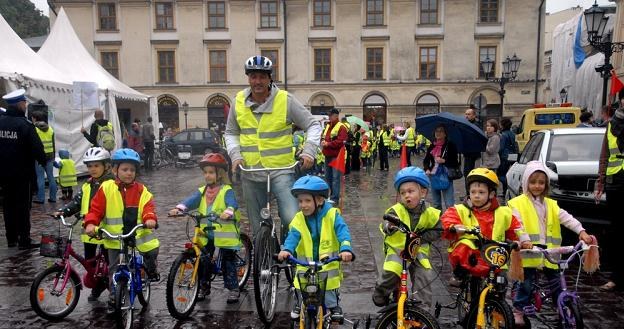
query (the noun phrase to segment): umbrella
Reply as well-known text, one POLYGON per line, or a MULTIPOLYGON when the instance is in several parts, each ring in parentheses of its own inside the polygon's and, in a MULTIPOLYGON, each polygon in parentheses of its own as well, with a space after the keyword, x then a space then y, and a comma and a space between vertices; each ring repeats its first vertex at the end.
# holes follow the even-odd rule
POLYGON ((356 125, 354 124, 360 125, 360 127, 367 131, 369 130, 369 126, 368 125, 365 121, 360 118, 353 116, 349 116, 345 119, 352 125, 356 125))
POLYGON ((407 129, 401 126, 394 126, 394 130, 397 131, 403 131, 407 129))
POLYGON ((459 153, 481 152, 484 151, 487 143, 487 138, 481 129, 467 120, 463 116, 459 116, 446 112, 440 112, 442 113, 426 115, 416 118, 416 129, 422 134, 433 141, 434 129, 441 124, 445 125, 448 134, 447 138, 455 144, 459 153))

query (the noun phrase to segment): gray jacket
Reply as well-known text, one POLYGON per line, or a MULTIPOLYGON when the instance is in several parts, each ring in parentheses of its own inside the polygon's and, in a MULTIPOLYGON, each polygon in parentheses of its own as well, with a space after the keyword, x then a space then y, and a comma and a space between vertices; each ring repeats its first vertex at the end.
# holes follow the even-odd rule
MULTIPOLYGON (((304 130, 306 136, 306 140, 302 151, 302 155, 306 155, 315 160, 319 146, 322 129, 319 121, 314 119, 310 111, 306 108, 294 97, 289 93, 287 99, 287 123, 293 123, 304 130)), ((234 101, 229 113, 224 135, 227 150, 232 162, 243 159, 240 150, 240 127, 237 120, 236 110, 234 101)), ((259 121, 263 113, 272 113, 274 97, 280 89, 276 86, 272 85, 270 95, 264 104, 257 104, 250 98, 251 92, 250 88, 246 88, 244 91, 246 99, 246 106, 250 107, 254 113, 257 120, 259 121)), ((266 181, 266 173, 244 173, 245 178, 255 181, 266 181)), ((293 172, 293 170, 285 170, 271 173, 271 177, 293 172)))
POLYGON ((488 136, 488 141, 486 147, 486 151, 482 153, 482 166, 491 169, 497 169, 500 165, 500 158, 499 154, 500 146, 500 136, 498 132, 488 136))

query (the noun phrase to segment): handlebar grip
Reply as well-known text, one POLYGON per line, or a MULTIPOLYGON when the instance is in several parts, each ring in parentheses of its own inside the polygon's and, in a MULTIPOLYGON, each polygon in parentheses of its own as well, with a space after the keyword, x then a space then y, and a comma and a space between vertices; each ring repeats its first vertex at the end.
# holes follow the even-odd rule
POLYGON ((272 259, 275 261, 280 262, 278 258, 278 255, 280 255, 276 253, 272 255, 272 259))
POLYGON ((203 228, 203 230, 204 232, 213 231, 215 230, 215 227, 213 226, 207 226, 203 228))
POLYGON ((516 241, 512 241, 510 244, 511 251, 512 250, 519 250, 520 248, 520 246, 518 242, 516 241))
POLYGON ((397 226, 399 226, 401 222, 401 220, 397 217, 393 215, 389 214, 384 214, 383 217, 383 219, 397 226))

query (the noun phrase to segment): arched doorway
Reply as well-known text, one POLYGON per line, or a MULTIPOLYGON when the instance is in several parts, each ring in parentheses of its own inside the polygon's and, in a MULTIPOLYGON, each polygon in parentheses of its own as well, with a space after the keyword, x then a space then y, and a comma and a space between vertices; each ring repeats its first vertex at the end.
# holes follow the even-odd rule
POLYGON ((165 130, 169 128, 173 130, 179 130, 179 105, 176 99, 168 95, 164 95, 158 98, 158 108, 159 120, 162 124, 165 130))
POLYGON ((310 101, 310 107, 312 115, 328 115, 330 111, 335 105, 333 98, 329 95, 324 93, 320 93, 313 96, 310 101))
POLYGON ((221 95, 215 95, 208 100, 207 107, 208 124, 208 128, 217 131, 221 136, 224 132, 227 118, 229 112, 230 104, 228 99, 221 95))
POLYGON ((385 99, 381 95, 377 94, 371 94, 364 99, 363 110, 363 120, 369 122, 374 126, 379 126, 387 122, 387 105, 385 99))
POLYGON ((439 100, 435 95, 427 93, 419 97, 416 103, 416 117, 429 114, 436 114, 440 112, 440 104, 439 100))

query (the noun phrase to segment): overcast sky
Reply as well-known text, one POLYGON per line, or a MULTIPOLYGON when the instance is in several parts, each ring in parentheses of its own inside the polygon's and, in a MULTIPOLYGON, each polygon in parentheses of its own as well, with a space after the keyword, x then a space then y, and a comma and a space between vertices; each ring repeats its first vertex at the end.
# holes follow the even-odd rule
MULTIPOLYGON (((594 2, 594 0, 546 0, 546 12, 552 13, 560 11, 566 9, 570 7, 574 7, 579 5, 585 8, 589 8, 594 2)), ((48 8, 46 0, 29 0, 34 3, 36 7, 44 12, 44 14, 48 15, 48 8)), ((598 0, 599 5, 615 5, 615 4, 606 0, 598 0)), ((521 0, 510 0, 513 1, 523 1, 521 0)))

